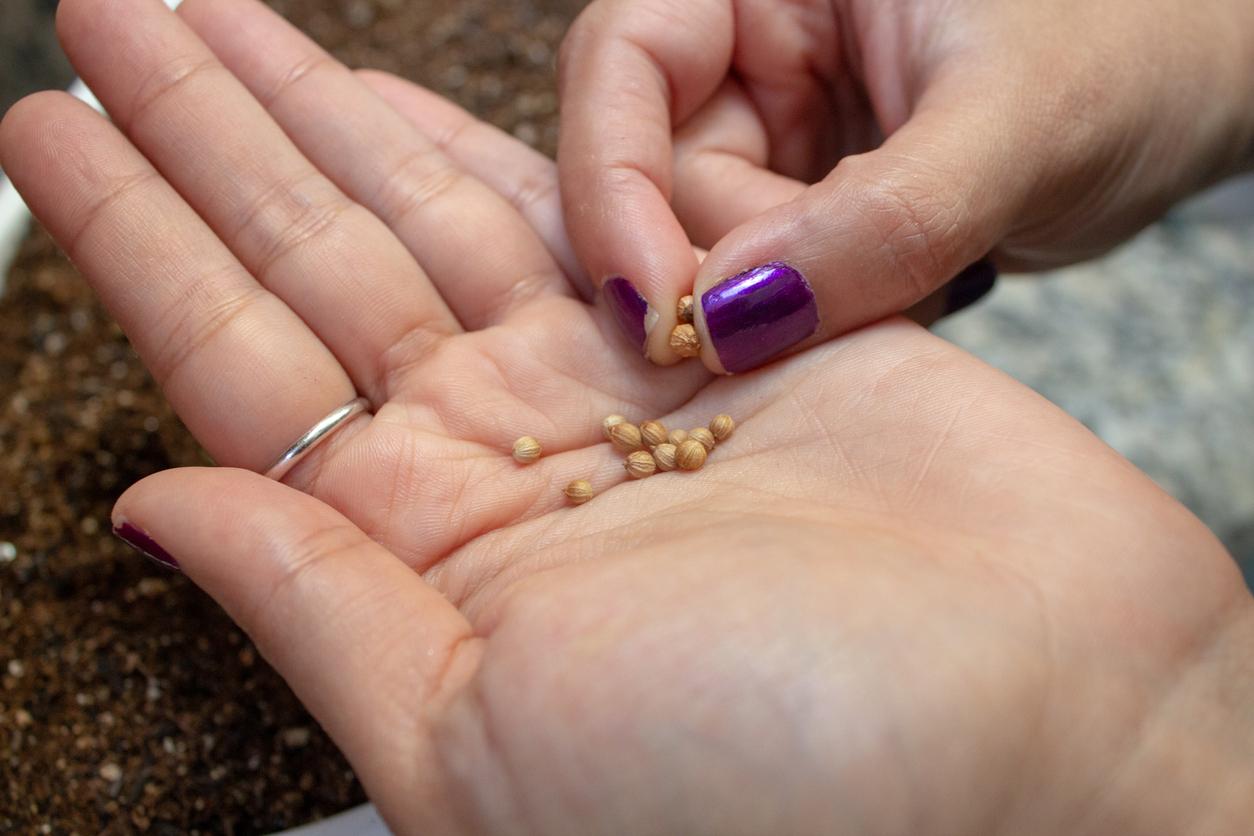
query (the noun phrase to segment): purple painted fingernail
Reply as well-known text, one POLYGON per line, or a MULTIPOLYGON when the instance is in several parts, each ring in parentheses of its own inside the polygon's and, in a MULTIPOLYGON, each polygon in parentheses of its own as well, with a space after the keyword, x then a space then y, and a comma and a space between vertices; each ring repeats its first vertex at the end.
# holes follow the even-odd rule
POLYGON ((610 278, 603 283, 602 290, 613 316, 626 337, 640 350, 644 350, 646 338, 645 320, 648 309, 647 302, 638 292, 632 283, 623 277, 616 276, 610 278))
POLYGON ((948 284, 948 288, 945 315, 947 316, 962 310, 976 303, 991 291, 998 277, 998 271, 991 261, 984 259, 973 264, 964 270, 948 284))
POLYGON ((775 262, 751 269, 725 280, 705 293, 701 301, 706 327, 721 363, 728 372, 744 372, 764 364, 815 333, 819 324, 816 298, 808 282, 797 270, 783 263, 775 262))
POLYGON ((124 522, 113 528, 113 534, 143 555, 153 561, 168 569, 176 570, 180 569, 178 562, 147 533, 128 522, 124 522))

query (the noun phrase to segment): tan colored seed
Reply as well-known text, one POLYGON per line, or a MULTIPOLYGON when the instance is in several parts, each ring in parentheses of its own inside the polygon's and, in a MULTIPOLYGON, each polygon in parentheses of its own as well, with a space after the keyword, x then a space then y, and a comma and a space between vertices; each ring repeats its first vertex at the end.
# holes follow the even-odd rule
POLYGON ((573 505, 581 505, 587 502, 594 497, 595 493, 590 483, 584 480, 577 480, 570 483, 565 489, 564 494, 573 505))
POLYGON ((676 463, 677 445, 670 443, 663 443, 656 446, 653 450, 653 457, 656 463, 658 470, 665 472, 673 471, 676 467, 676 463))
POLYGON ((689 358, 698 356, 700 352, 700 342, 694 327, 690 324, 678 324, 670 336, 669 342, 670 346, 680 357, 689 358))
POLYGON ((680 323, 690 324, 693 322, 694 310, 694 299, 692 295, 687 295, 680 298, 677 307, 677 317, 680 323))
POLYGON ((618 424, 624 423, 626 420, 624 416, 615 414, 606 417, 602 422, 603 434, 606 440, 610 440, 610 432, 612 427, 618 424))
POLYGON ((534 438, 529 436, 525 436, 520 438, 514 443, 512 451, 513 458, 520 464, 529 464, 539 459, 542 454, 542 448, 539 442, 534 438))
POLYGON ((665 426, 659 422, 655 421, 648 421, 640 426, 641 437, 645 447, 650 449, 667 440, 667 430, 665 426))
POLYGON ((688 439, 688 431, 680 429, 670 430, 668 434, 668 442, 676 447, 684 441, 688 439))
POLYGON ((625 459, 624 466, 630 478, 635 479, 645 478, 653 474, 657 468, 656 463, 651 453, 642 450, 631 453, 625 459))
POLYGON ((704 465, 707 455, 707 450, 699 441, 690 438, 678 446, 675 458, 676 465, 681 469, 687 471, 694 471, 699 469, 704 465))
POLYGON ((623 453, 629 453, 642 449, 642 437, 639 428, 632 424, 625 421, 614 425, 610 429, 610 441, 617 450, 623 453))
POLYGON ((708 426, 709 430, 717 442, 721 442, 730 436, 733 432, 735 428, 735 423, 729 415, 721 414, 711 420, 708 426))
POLYGON ((716 441, 715 437, 710 430, 704 427, 698 427, 689 431, 689 439, 698 441, 707 451, 711 451, 715 448, 716 441))

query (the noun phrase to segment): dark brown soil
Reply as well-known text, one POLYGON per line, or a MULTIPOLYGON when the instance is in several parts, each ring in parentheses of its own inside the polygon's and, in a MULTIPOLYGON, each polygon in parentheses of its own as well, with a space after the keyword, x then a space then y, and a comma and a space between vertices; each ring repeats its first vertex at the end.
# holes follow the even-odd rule
MULTIPOLYGON (((110 536, 109 515, 113 501, 129 484, 157 470, 206 460, 167 405, 120 332, 44 233, 33 233, 11 272, 0 318, 0 833, 267 833, 339 811, 365 798, 345 761, 247 639, 212 602, 182 577, 148 564, 110 536)), ((556 44, 583 0, 275 0, 272 4, 352 66, 384 67, 424 83, 546 151, 554 149, 556 108, 552 67, 556 44)))

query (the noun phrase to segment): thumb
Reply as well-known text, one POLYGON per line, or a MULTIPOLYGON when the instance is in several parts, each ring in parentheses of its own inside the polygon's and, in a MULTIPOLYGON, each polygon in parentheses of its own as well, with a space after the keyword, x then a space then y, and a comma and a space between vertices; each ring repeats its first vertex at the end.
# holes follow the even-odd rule
POLYGON ((346 754, 384 815, 395 821, 437 821, 448 802, 425 722, 472 676, 479 648, 465 619, 443 596, 334 509, 292 488, 247 471, 222 468, 186 468, 158 473, 139 482, 120 497, 113 514, 114 533, 144 554, 184 572, 219 603, 248 634, 346 754))
POLYGON ((926 98, 910 119, 876 151, 843 159, 829 176, 788 203, 776 207, 732 230, 716 245, 702 265, 695 283, 695 325, 702 341, 702 359, 714 372, 748 372, 774 358, 912 307, 989 252, 1011 227, 1033 183, 1010 120, 999 121, 991 99, 965 94, 966 103, 929 104, 926 98))

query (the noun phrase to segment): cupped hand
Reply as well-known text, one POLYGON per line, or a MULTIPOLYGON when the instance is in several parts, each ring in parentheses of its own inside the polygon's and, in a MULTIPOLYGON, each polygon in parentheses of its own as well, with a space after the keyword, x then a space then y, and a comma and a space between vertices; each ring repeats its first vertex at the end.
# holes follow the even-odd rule
POLYGON ((117 128, 61 94, 42 94, 17 105, 0 128, 2 164, 126 329, 188 425, 223 467, 163 472, 136 485, 117 502, 115 526, 176 561, 238 621, 343 748, 396 833, 1154 833, 1249 822, 1248 659, 1254 615, 1235 565, 1196 519, 1071 419, 1026 389, 904 320, 878 324, 752 375, 714 380, 700 367, 664 370, 622 352, 608 313, 588 305, 561 226, 553 164, 430 94, 388 76, 352 74, 252 0, 188 0, 176 17, 154 0, 64 0, 58 27, 75 65, 111 111, 117 128), (741 424, 701 471, 625 482, 621 461, 600 438, 600 417, 617 412, 688 428, 726 411, 741 424), (278 483, 258 475, 295 436, 360 392, 374 413, 357 417, 278 483), (539 437, 548 455, 523 468, 507 452, 519 435, 539 437), (587 506, 567 507, 561 487, 587 477, 600 492, 587 506))
POLYGON ((1118 0, 1096 3, 1029 0, 595 0, 573 27, 563 48, 560 167, 570 237, 589 272, 626 311, 652 310, 643 329, 637 312, 628 339, 660 364, 677 360, 669 342, 677 297, 695 291, 704 362, 714 372, 739 372, 929 300, 930 318, 986 292, 995 274, 987 254, 1003 269, 1037 269, 1091 257, 1129 237, 1189 192, 1254 163, 1254 3, 1220 0, 1201 9, 1187 0, 1118 0), (700 266, 688 247, 689 240, 711 251, 700 266), (778 269, 743 272, 782 261, 804 276, 778 269))

